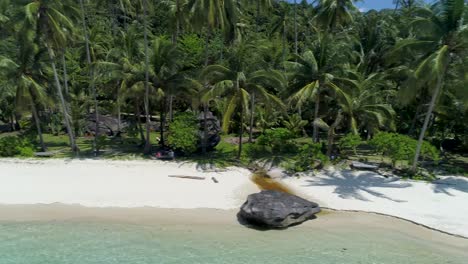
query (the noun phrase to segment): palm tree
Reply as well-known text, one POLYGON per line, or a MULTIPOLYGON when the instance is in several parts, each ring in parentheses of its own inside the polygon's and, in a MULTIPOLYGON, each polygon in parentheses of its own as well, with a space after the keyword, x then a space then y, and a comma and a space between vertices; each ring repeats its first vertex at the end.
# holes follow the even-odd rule
POLYGON ((291 23, 291 8, 289 4, 285 2, 279 2, 277 7, 273 10, 277 19, 273 20, 272 27, 270 34, 276 33, 280 33, 281 35, 283 51, 282 54, 282 61, 286 61, 287 52, 288 48, 287 38, 290 30, 288 30, 291 23))
POLYGON ((162 6, 168 9, 171 17, 172 35, 172 41, 175 45, 176 44, 179 37, 181 28, 183 28, 186 23, 187 19, 184 15, 186 13, 187 9, 188 0, 164 0, 162 1, 161 2, 162 6))
POLYGON ((249 141, 252 142, 252 128, 254 124, 255 96, 262 100, 271 110, 274 106, 284 108, 282 101, 267 90, 266 87, 281 87, 285 82, 279 72, 273 71, 267 71, 263 70, 251 72, 244 72, 240 63, 230 68, 220 65, 212 65, 205 68, 203 72, 203 77, 213 86, 204 96, 205 102, 209 98, 215 98, 219 96, 227 96, 228 103, 223 118, 223 130, 228 133, 232 117, 236 109, 239 109, 240 123, 238 159, 242 152, 242 140, 244 129, 244 116, 248 109, 250 100, 250 124, 249 141))
POLYGON ((374 73, 367 76, 355 70, 349 70, 346 74, 350 76, 346 78, 335 78, 335 82, 340 83, 341 88, 331 82, 330 83, 336 93, 339 93, 341 108, 344 116, 348 118, 350 130, 353 134, 358 135, 359 127, 367 130, 369 138, 373 132, 380 128, 386 128, 390 130, 394 130, 394 122, 395 112, 392 106, 385 101, 394 96, 394 91, 387 88, 388 84, 383 73, 374 73))
POLYGON ((151 60, 152 72, 154 72, 154 80, 153 84, 158 94, 162 95, 161 96, 161 144, 164 148, 164 132, 166 117, 165 118, 166 105, 165 103, 167 98, 169 98, 169 120, 173 120, 173 111, 172 98, 181 90, 177 89, 182 87, 184 83, 183 77, 179 74, 180 63, 181 64, 178 50, 176 45, 161 37, 154 39, 152 44, 153 50, 151 60))
POLYGON ((412 167, 412 172, 416 171, 423 142, 433 110, 448 78, 447 73, 451 67, 451 62, 455 61, 460 55, 468 46, 468 41, 466 37, 466 20, 464 20, 464 14, 466 10, 465 0, 441 0, 432 6, 431 9, 425 9, 421 11, 421 16, 414 19, 413 26, 418 28, 416 33, 417 38, 404 40, 397 44, 393 53, 404 51, 406 49, 417 51, 421 51, 422 55, 418 61, 414 76, 410 81, 414 86, 420 88, 427 87, 431 88, 432 95, 419 138, 412 167))
MULTIPOLYGON (((220 29, 227 35, 234 31, 237 22, 238 4, 235 0, 216 1, 210 0, 189 0, 187 7, 190 12, 190 19, 192 27, 198 30, 204 30, 206 35, 205 38, 205 68, 209 63, 209 41, 213 30, 220 29)), ((203 106, 204 112, 204 121, 205 125, 203 138, 202 141, 202 152, 206 154, 207 136, 207 117, 208 105, 204 104, 203 106)))
MULTIPOLYGON (((97 95, 95 82, 94 77, 95 73, 94 72, 94 67, 92 64, 90 48, 90 43, 88 33, 88 28, 86 20, 86 13, 84 5, 83 0, 80 0, 81 18, 85 41, 86 59, 89 72, 89 79, 90 89, 94 103, 95 127, 95 131, 93 143, 93 149, 94 155, 97 155, 99 151, 97 141, 98 136, 99 138, 99 113, 97 95)), ((64 69, 66 69, 65 64, 64 69)), ((66 83, 66 78, 65 81, 66 83)), ((65 63, 65 59, 64 62, 65 63)))
MULTIPOLYGON (((37 105, 45 102, 46 96, 45 89, 34 77, 30 72, 28 65, 32 64, 31 59, 32 51, 34 54, 34 46, 29 46, 29 56, 23 55, 19 58, 23 60, 20 65, 16 64, 13 60, 0 56, 0 63, 1 75, 7 79, 11 86, 15 86, 16 94, 16 108, 18 109, 25 105, 29 105, 36 127, 40 145, 41 147, 41 151, 46 151, 47 149, 45 145, 42 133, 41 124, 37 108, 37 105)), ((24 53, 27 50, 23 48, 21 49, 24 53)))
POLYGON ((150 115, 149 96, 150 98, 149 77, 149 60, 150 56, 149 52, 148 33, 148 5, 147 0, 142 0, 142 9, 143 13, 144 41, 145 66, 145 79, 144 83, 145 91, 144 101, 144 105, 146 120, 146 137, 144 151, 145 154, 150 154, 151 152, 150 126, 151 119, 150 115))
MULTIPOLYGON (((348 52, 343 42, 336 38, 333 43, 329 34, 317 32, 317 39, 313 45, 313 51, 309 50, 304 52, 301 56, 295 56, 293 60, 285 63, 286 70, 289 76, 290 82, 289 99, 290 103, 294 103, 295 107, 300 108, 307 102, 313 99, 315 103, 314 116, 314 120, 319 119, 321 97, 321 93, 327 90, 326 80, 330 78, 336 71, 337 66, 345 59, 348 52)), ((315 142, 319 142, 318 127, 314 121, 313 138, 315 142)))
POLYGON ((38 28, 36 33, 43 41, 48 53, 54 76, 55 86, 60 102, 65 124, 69 138, 70 145, 73 151, 77 153, 78 149, 75 140, 75 136, 73 131, 71 118, 68 112, 67 104, 63 95, 62 88, 59 78, 55 62, 56 54, 54 50, 65 45, 67 41, 67 33, 74 31, 74 26, 71 20, 63 12, 64 9, 70 10, 74 10, 73 6, 69 5, 66 1, 51 0, 47 1, 35 1, 30 3, 25 6, 25 27, 32 28, 38 28))
POLYGON ((207 66, 209 61, 208 54, 208 44, 213 30, 220 29, 227 35, 231 34, 234 30, 236 26, 238 13, 238 2, 235 0, 225 0, 221 1, 217 0, 189 0, 188 5, 188 9, 190 12, 190 21, 194 29, 199 30, 204 30, 206 33, 205 58, 205 66, 207 66))
POLYGON ((250 96, 245 86, 244 85, 247 79, 244 72, 227 68, 221 65, 210 65, 205 68, 202 74, 205 80, 212 84, 212 88, 204 97, 203 101, 208 101, 208 98, 214 98, 218 96, 225 95, 229 96, 228 101, 229 101, 225 114, 224 112, 222 128, 227 134, 231 123, 231 118, 238 107, 239 109, 240 122, 239 141, 239 146, 237 158, 240 159, 242 151, 242 144, 244 128, 244 116, 247 111, 250 96))
POLYGON ((352 13, 357 11, 357 9, 352 2, 356 2, 356 0, 319 0, 318 2, 316 19, 319 24, 325 29, 331 32, 340 27, 345 26, 353 21, 353 17, 352 13))
POLYGON ((245 86, 250 95, 250 112, 249 139, 249 143, 253 143, 253 131, 255 115, 256 102, 259 101, 263 103, 270 112, 279 107, 279 110, 283 110, 285 108, 283 102, 277 97, 272 93, 267 90, 267 88, 274 89, 282 90, 286 83, 286 81, 282 73, 278 71, 272 70, 259 70, 247 75, 247 78, 245 82, 245 86))
POLYGON ((247 0, 247 2, 251 2, 252 4, 256 4, 256 13, 255 18, 256 22, 255 31, 257 33, 259 32, 260 18, 261 9, 263 8, 266 9, 270 8, 272 5, 272 1, 270 0, 247 0))

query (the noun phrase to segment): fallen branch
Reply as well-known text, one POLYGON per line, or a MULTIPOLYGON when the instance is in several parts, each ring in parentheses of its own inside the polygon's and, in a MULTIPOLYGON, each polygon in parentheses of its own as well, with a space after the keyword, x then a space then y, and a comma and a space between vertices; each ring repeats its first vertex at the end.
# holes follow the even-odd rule
POLYGON ((175 178, 187 179, 198 180, 205 180, 205 177, 191 176, 174 175, 173 175, 169 175, 168 177, 175 178))

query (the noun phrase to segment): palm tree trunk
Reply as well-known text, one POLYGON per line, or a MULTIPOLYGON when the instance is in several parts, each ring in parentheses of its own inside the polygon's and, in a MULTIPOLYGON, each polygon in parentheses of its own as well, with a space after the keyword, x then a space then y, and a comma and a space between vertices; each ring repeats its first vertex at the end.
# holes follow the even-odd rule
POLYGON ((35 122, 38 135, 41 148, 42 153, 43 152, 47 151, 43 138, 42 130, 41 128, 40 121, 36 106, 34 100, 32 100, 31 105, 32 114, 35 122))
POLYGON ((297 2, 298 1, 294 0, 294 22, 295 38, 295 54, 298 55, 298 37, 297 20, 297 2))
POLYGON ((163 149, 164 149, 165 145, 164 131, 165 127, 165 109, 165 99, 164 97, 161 101, 161 105, 160 120, 160 144, 163 149))
MULTIPOLYGON (((298 114, 301 120, 302 120, 302 106, 300 105, 298 105, 298 114)), ((304 137, 308 137, 308 135, 306 131, 304 125, 302 128, 302 132, 304 137)))
POLYGON ((146 141, 142 126, 141 121, 140 111, 139 107, 138 102, 139 101, 135 100, 135 115, 137 127, 138 131, 139 131, 140 137, 142 144, 145 144, 146 141))
POLYGON ((335 135, 335 130, 341 122, 343 118, 343 117, 341 109, 338 113, 334 123, 331 125, 328 131, 328 141, 327 156, 330 158, 333 152, 334 139, 335 135))
POLYGON ((432 113, 435 107, 436 102, 442 87, 443 83, 444 76, 439 76, 437 82, 436 90, 434 92, 428 109, 426 114, 425 119, 418 141, 412 166, 411 170, 413 173, 416 172, 417 167, 423 142, 424 140, 425 134, 427 130, 432 113))
POLYGON ((239 139, 238 152, 237 159, 240 160, 242 152, 243 142, 243 131, 244 133, 243 127, 243 123, 244 113, 243 109, 241 109, 240 116, 240 128, 239 139))
POLYGON ((144 101, 146 121, 146 138, 144 150, 144 154, 150 154, 151 150, 150 133, 150 126, 151 118, 150 120, 149 101, 149 58, 148 45, 147 12, 147 0, 143 0, 143 8, 144 18, 143 16, 144 24, 144 42, 145 48, 144 46, 145 52, 145 94, 144 101))
POLYGON ((46 45, 48 51, 49 59, 51 60, 51 64, 54 76, 56 89, 57 89, 57 94, 59 98, 62 110, 62 112, 64 116, 64 120, 67 131, 67 133, 69 137, 69 141, 71 148, 73 152, 78 152, 79 150, 76 144, 75 139, 74 132, 72 128, 70 117, 67 110, 67 106, 62 92, 62 89, 58 75, 57 69, 54 60, 54 53, 52 49, 51 49, 49 45, 46 45))
POLYGON ((256 23, 255 32, 258 33, 259 31, 260 14, 260 0, 257 0, 256 15, 256 23))
POLYGON ((63 79, 64 85, 64 89, 66 97, 67 96, 69 95, 68 78, 66 62, 65 53, 66 52, 65 47, 62 52, 62 61, 63 73, 64 81, 63 79))
POLYGON ((174 97, 175 96, 171 95, 169 97, 169 121, 172 122, 174 117, 173 110, 173 105, 174 97))
POLYGON ((255 105, 255 94, 256 93, 252 92, 251 99, 250 121, 249 134, 249 143, 252 143, 253 141, 253 129, 254 123, 255 105))
MULTIPOLYGON (((319 115, 320 100, 320 96, 318 93, 316 96, 315 104, 314 117, 314 121, 316 120, 317 120, 319 115)), ((319 138, 319 133, 318 135, 319 130, 318 126, 314 123, 313 132, 313 139, 315 143, 318 143, 320 139, 319 138)))
POLYGON ((86 21, 86 15, 84 7, 83 0, 80 0, 80 6, 82 14, 82 23, 85 39, 85 45, 87 62, 89 69, 89 77, 91 93, 93 98, 94 105, 95 125, 95 132, 93 142, 93 151, 95 156, 98 156, 99 148, 97 143, 97 139, 99 136, 99 120, 98 105, 97 96, 94 78, 94 68, 92 64, 90 50, 88 31, 86 21))
MULTIPOLYGON (((117 115, 118 127, 118 132, 121 132, 121 104, 120 91, 119 87, 117 87, 116 96, 117 115)), ((119 84, 117 81, 117 86, 119 86, 119 84)))
POLYGON ((287 33, 286 24, 284 20, 283 22, 283 28, 282 45, 282 60, 283 62, 286 61, 286 50, 287 40, 286 42, 287 33))
MULTIPOLYGON (((208 129, 207 118, 208 106, 206 102, 203 103, 204 113, 204 117, 203 115, 204 120, 204 124, 202 142, 202 153, 206 155, 207 149, 207 145, 208 129)), ((207 67, 209 62, 209 56, 208 50, 209 46, 210 30, 208 26, 207 29, 205 43, 205 61, 204 66, 207 67)), ((205 87, 209 84, 205 83, 205 87)))
POLYGON ((203 125, 203 129, 202 148, 202 152, 204 155, 207 151, 207 146, 208 128, 208 123, 207 119, 209 108, 208 110, 208 105, 207 103, 203 103, 203 118, 204 120, 203 125))
POLYGON ((416 110, 416 112, 412 121, 410 128, 408 132, 408 134, 410 137, 413 133, 416 125, 416 123, 418 119, 420 110, 421 110, 422 104, 420 106, 419 104, 416 110))

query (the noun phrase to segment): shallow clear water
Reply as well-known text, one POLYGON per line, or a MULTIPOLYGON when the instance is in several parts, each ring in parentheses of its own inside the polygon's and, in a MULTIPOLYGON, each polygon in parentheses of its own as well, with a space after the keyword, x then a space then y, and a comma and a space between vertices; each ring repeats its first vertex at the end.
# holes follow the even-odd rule
POLYGON ((278 231, 262 232, 241 227, 216 225, 212 226, 156 225, 143 225, 108 223, 49 222, 45 223, 0 223, 0 264, 99 264, 121 263, 130 264, 186 263, 266 263, 270 264, 301 263, 339 264, 370 263, 400 264, 405 263, 467 263, 467 255, 461 255, 442 245, 416 239, 397 232, 386 233, 373 230, 366 232, 359 230, 329 230, 315 229, 308 232, 300 228, 278 231))

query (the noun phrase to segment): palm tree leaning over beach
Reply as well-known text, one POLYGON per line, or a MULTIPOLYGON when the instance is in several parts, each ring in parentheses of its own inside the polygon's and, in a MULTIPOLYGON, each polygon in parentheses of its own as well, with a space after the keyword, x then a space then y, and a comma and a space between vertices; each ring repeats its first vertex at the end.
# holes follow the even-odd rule
POLYGON ((467 8, 464 0, 441 0, 432 6, 430 9, 426 8, 421 9, 419 13, 420 15, 413 20, 412 27, 417 28, 414 38, 407 39, 400 41, 392 52, 396 57, 398 53, 403 54, 405 50, 419 51, 424 55, 419 58, 414 66, 415 70, 413 76, 409 78, 407 87, 416 87, 420 89, 426 87, 430 87, 431 98, 419 137, 411 170, 416 171, 422 146, 432 113, 439 97, 449 77, 448 73, 454 65, 458 65, 457 61, 463 60, 463 53, 466 57, 466 50, 468 47, 468 39, 466 36, 468 31, 467 22, 464 18, 467 8))
POLYGON ((56 59, 56 50, 66 45, 70 32, 73 32, 75 28, 72 21, 64 12, 65 9, 77 16, 77 12, 73 5, 70 4, 66 1, 50 0, 48 1, 35 1, 30 3, 25 6, 25 26, 36 30, 36 37, 35 41, 42 41, 47 50, 54 77, 56 91, 59 98, 60 104, 72 151, 76 153, 79 150, 76 144, 74 132, 71 117, 68 111, 67 103, 63 94, 61 85, 55 61, 56 59))

